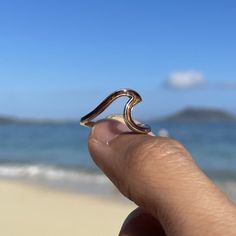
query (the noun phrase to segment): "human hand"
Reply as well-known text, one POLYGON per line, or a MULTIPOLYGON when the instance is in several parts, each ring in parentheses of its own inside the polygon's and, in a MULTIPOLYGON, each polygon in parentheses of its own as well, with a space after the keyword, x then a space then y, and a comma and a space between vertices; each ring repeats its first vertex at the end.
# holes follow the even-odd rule
POLYGON ((195 163, 186 149, 177 141, 167 138, 155 137, 150 135, 134 134, 123 124, 115 120, 103 120, 96 123, 89 138, 89 150, 95 162, 117 187, 121 193, 134 202, 140 207, 131 213, 125 221, 120 232, 119 236, 152 236, 156 235, 160 236, 164 235, 173 236, 213 236, 224 235, 231 236, 236 235, 236 207, 204 174, 195 163))

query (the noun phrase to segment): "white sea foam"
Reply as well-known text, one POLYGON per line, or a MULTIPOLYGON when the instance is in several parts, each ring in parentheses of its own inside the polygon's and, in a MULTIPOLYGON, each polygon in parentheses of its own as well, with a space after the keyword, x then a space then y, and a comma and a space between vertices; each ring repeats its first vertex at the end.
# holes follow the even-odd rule
POLYGON ((81 183, 81 182, 89 184, 90 183, 102 184, 106 184, 108 181, 106 177, 100 174, 92 174, 84 171, 71 169, 65 169, 51 166, 41 165, 0 165, 0 178, 23 179, 36 180, 53 181, 74 182, 81 183))
POLYGON ((106 176, 98 173, 91 173, 78 169, 62 168, 53 166, 41 165, 30 165, 4 164, 0 164, 0 179, 5 179, 25 181, 29 183, 42 185, 55 188, 63 189, 68 191, 83 192, 102 195, 107 196, 114 196, 114 188, 113 186, 106 176))

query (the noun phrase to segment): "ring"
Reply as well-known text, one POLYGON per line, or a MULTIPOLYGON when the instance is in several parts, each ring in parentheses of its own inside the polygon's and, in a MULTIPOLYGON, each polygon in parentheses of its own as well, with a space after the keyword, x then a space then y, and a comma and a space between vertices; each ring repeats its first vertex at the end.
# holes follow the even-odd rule
MULTIPOLYGON (((114 101, 120 97, 125 96, 129 97, 129 99, 126 104, 124 108, 123 115, 123 120, 129 129, 137 133, 146 134, 144 133, 149 133, 151 130, 150 126, 149 126, 145 124, 137 124, 132 118, 132 114, 131 114, 133 107, 137 104, 142 101, 142 99, 140 95, 135 91, 131 89, 121 89, 114 92, 107 97, 92 111, 83 117, 81 118, 80 123, 81 125, 91 127, 96 123, 92 120, 95 118, 100 114, 114 101)), ((108 117, 109 118, 116 119, 117 115, 113 115, 108 117)))

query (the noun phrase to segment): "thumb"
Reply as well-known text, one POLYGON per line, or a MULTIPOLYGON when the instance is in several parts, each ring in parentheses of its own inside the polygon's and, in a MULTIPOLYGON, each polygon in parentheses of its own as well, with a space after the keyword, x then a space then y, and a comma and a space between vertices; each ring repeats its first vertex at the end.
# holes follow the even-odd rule
MULTIPOLYGON (((197 166, 188 152, 179 142, 168 138, 155 137, 150 135, 134 134, 123 124, 115 120, 102 120, 93 127, 89 140, 89 148, 91 155, 96 163, 124 195, 158 219, 168 235, 207 235, 205 229, 209 228, 209 224, 214 224, 213 229, 225 226, 226 220, 229 227, 235 230, 236 224, 236 211, 233 205, 221 191, 217 189, 213 183, 209 180, 197 166)), ((211 235, 216 231, 210 231, 211 235)))

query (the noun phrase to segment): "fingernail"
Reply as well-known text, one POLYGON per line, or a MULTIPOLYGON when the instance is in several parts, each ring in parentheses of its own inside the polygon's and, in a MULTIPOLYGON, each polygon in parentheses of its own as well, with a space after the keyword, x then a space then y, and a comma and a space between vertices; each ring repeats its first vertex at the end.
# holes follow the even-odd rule
POLYGON ((90 136, 91 138, 96 140, 107 145, 115 138, 121 134, 124 133, 131 132, 129 128, 123 123, 116 120, 110 119, 106 119, 97 122, 92 129, 91 136, 90 136))

